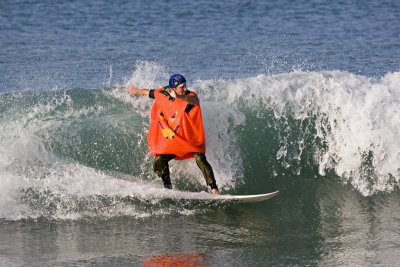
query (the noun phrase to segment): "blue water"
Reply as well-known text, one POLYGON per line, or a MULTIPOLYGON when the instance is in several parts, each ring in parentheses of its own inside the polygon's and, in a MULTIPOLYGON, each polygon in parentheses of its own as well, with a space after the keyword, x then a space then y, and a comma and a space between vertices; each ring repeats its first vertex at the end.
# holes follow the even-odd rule
POLYGON ((184 1, 114 1, 110 4, 106 1, 2 1, 0 11, 1 37, 1 90, 11 90, 65 88, 97 88, 110 81, 120 81, 129 76, 138 60, 153 61, 165 66, 170 73, 181 72, 187 75, 191 80, 251 77, 258 74, 291 72, 294 68, 309 71, 340 70, 370 76, 379 76, 399 70, 399 5, 398 1, 342 1, 337 3, 328 1, 224 1, 201 1, 197 3, 184 1))
MULTIPOLYGON (((399 205, 400 163, 400 1, 394 1, 124 1, 15 1, 1 0, 0 8, 0 266, 141 266, 163 260, 175 261, 175 264, 206 266, 396 266, 400 259, 399 205), (232 194, 254 194, 280 190, 279 196, 264 203, 247 205, 197 201, 182 191, 174 193, 189 200, 170 199, 153 172, 146 142, 151 99, 128 97, 124 87, 126 83, 152 88, 165 85, 171 73, 182 73, 200 97, 207 142, 207 154, 222 192, 232 194)), ((171 162, 172 183, 176 190, 198 192, 208 190, 194 161, 171 162)))

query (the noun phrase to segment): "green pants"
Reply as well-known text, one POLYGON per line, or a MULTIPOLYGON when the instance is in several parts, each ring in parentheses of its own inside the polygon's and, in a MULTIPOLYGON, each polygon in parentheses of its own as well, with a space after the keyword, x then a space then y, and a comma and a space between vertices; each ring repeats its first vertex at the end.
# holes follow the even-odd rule
MULTIPOLYGON (((156 174, 161 177, 164 183, 164 188, 172 188, 170 177, 169 166, 168 162, 177 156, 173 154, 159 154, 154 158, 153 165, 153 169, 156 174)), ((218 188, 215 179, 213 171, 211 166, 208 162, 206 158, 205 153, 194 152, 194 156, 197 165, 201 171, 206 181, 206 184, 212 188, 218 188)))

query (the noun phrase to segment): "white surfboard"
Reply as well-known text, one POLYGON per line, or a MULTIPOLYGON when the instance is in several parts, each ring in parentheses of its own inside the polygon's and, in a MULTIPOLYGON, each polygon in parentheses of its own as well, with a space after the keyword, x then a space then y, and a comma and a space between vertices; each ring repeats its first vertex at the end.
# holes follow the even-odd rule
POLYGON ((277 195, 279 191, 269 193, 252 195, 210 195, 210 199, 221 200, 230 201, 234 201, 246 203, 259 202, 267 200, 272 198, 277 195))
POLYGON ((272 198, 276 196, 280 191, 277 191, 269 193, 253 195, 216 195, 204 192, 189 192, 175 191, 165 190, 167 194, 162 196, 162 198, 178 199, 191 200, 195 200, 218 201, 229 201, 245 203, 259 202, 267 200, 272 198))

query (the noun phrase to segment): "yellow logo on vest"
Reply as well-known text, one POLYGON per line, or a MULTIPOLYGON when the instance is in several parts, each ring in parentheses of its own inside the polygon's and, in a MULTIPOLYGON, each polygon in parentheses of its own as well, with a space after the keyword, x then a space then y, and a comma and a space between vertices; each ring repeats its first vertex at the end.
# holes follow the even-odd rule
POLYGON ((159 119, 159 125, 161 129, 162 135, 163 133, 164 138, 169 139, 173 139, 176 133, 179 128, 179 125, 176 125, 172 131, 172 129, 173 125, 172 125, 177 117, 178 113, 178 111, 176 111, 173 115, 168 118, 168 121, 165 117, 161 109, 159 107, 158 111, 159 119))

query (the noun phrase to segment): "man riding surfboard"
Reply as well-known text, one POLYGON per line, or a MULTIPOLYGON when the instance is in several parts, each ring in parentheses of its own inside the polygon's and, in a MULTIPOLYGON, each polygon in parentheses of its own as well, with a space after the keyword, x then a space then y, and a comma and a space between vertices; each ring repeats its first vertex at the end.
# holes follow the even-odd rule
POLYGON ((220 194, 211 165, 208 162, 205 155, 205 139, 201 111, 199 100, 196 93, 187 89, 186 80, 181 74, 175 74, 170 77, 168 86, 163 87, 156 89, 140 89, 131 84, 127 86, 127 91, 131 96, 146 95, 155 100, 151 112, 151 117, 150 126, 148 134, 148 146, 150 151, 154 157, 153 164, 153 170, 158 176, 162 178, 165 188, 172 189, 168 162, 173 159, 178 160, 188 159, 194 157, 198 166, 202 172, 207 184, 211 189, 211 193, 216 194, 220 194))

